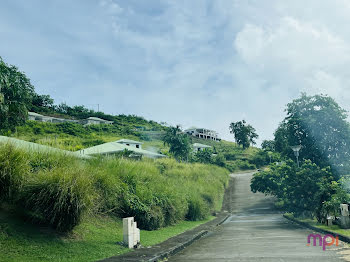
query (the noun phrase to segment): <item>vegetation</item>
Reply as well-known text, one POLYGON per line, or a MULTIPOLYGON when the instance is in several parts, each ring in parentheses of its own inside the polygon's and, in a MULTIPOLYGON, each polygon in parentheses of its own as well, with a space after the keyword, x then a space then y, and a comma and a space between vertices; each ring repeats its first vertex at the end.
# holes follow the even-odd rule
POLYGON ((249 144, 256 145, 255 141, 258 137, 258 133, 257 135, 255 128, 248 124, 247 124, 245 120, 244 120, 236 122, 232 122, 229 127, 230 129, 230 133, 234 134, 235 140, 237 144, 242 146, 245 150, 247 148, 251 145, 249 144))
POLYGON ((14 66, 7 65, 0 57, 0 129, 11 129, 13 130, 16 126, 24 123, 27 117, 27 109, 31 103, 31 98, 34 92, 34 88, 31 84, 29 79, 21 72, 14 66))
POLYGON ((173 155, 177 160, 187 160, 191 151, 191 148, 190 139, 188 135, 183 133, 179 126, 175 126, 177 127, 170 127, 167 131, 163 138, 164 144, 166 144, 170 147, 169 149, 169 153, 173 155))
POLYGON ((151 230, 170 225, 186 218, 192 220, 200 220, 208 217, 210 213, 220 209, 224 190, 228 178, 226 170, 218 167, 198 164, 183 164, 169 159, 142 161, 133 161, 122 159, 95 159, 87 161, 59 155, 38 153, 34 154, 23 152, 11 145, 1 145, 0 150, 0 156, 3 164, 0 171, 1 177, 1 200, 19 207, 34 220, 43 223, 49 224, 61 231, 68 231, 74 228, 80 222, 84 215, 92 214, 106 214, 117 217, 134 216, 141 228, 151 230), (19 161, 10 161, 15 159, 19 161))
MULTIPOLYGON (((31 261, 33 262, 48 261, 87 262, 97 261, 107 257, 119 255, 131 251, 119 244, 123 240, 122 223, 121 219, 108 216, 91 216, 87 219, 83 220, 81 224, 74 228, 72 232, 68 234, 62 234, 42 225, 35 225, 24 221, 12 210, 0 210, 0 243, 1 261, 7 262, 24 261, 31 261)), ((152 231, 141 230, 141 238, 143 246, 149 246, 157 244, 171 237, 193 228, 214 218, 213 217, 200 221, 181 221, 176 225, 152 231)))
POLYGON ((251 188, 254 193, 258 191, 276 196, 278 200, 277 205, 287 211, 293 213, 297 216, 303 215, 316 218, 319 222, 323 222, 328 214, 338 215, 339 204, 349 202, 349 184, 347 176, 350 172, 349 166, 350 138, 349 124, 346 120, 347 114, 332 98, 322 95, 308 96, 302 93, 301 97, 288 104, 286 109, 287 115, 276 131, 274 141, 264 141, 262 145, 264 152, 269 153, 271 158, 280 158, 285 161, 271 165, 266 171, 255 174, 251 183, 251 188), (299 169, 296 165, 291 147, 295 145, 303 145, 299 155, 303 163, 299 169))

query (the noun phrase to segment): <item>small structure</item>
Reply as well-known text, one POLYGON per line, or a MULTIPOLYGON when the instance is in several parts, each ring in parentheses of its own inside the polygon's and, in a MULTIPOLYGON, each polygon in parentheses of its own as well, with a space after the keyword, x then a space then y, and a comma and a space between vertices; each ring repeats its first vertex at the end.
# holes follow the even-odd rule
POLYGON ((128 146, 130 146, 136 148, 140 148, 141 150, 142 146, 143 143, 138 141, 127 139, 121 139, 115 142, 128 146))
POLYGON ((140 231, 137 227, 137 222, 134 221, 134 217, 126 217, 128 218, 123 218, 123 241, 125 245, 129 248, 133 248, 137 247, 140 243, 140 231))
POLYGON ((348 204, 340 204, 340 209, 341 213, 340 220, 340 227, 344 229, 349 229, 350 227, 350 219, 349 215, 348 204))
POLYGON ((96 125, 103 124, 113 124, 113 121, 109 121, 96 117, 89 117, 89 118, 82 120, 81 119, 81 124, 86 125, 92 125, 92 124, 96 125))
POLYGON ((123 152, 124 151, 131 151, 133 152, 132 156, 137 156, 135 155, 143 156, 151 158, 163 158, 167 156, 160 154, 132 146, 128 146, 124 144, 119 143, 118 141, 113 141, 115 142, 110 142, 102 144, 88 148, 75 152, 76 154, 93 156, 96 155, 112 155, 123 152))
POLYGON ((210 146, 198 143, 195 143, 191 146, 193 147, 193 151, 195 152, 202 151, 209 148, 213 148, 210 146))
POLYGON ((33 112, 28 112, 28 120, 43 122, 59 123, 68 122, 75 123, 84 125, 101 124, 113 124, 113 121, 109 121, 96 117, 90 117, 86 119, 81 120, 77 120, 61 118, 56 117, 46 116, 33 112))
POLYGON ((193 127, 186 130, 185 129, 185 133, 186 133, 189 135, 204 139, 216 141, 220 141, 221 140, 219 137, 217 132, 215 131, 203 128, 199 128, 193 127))

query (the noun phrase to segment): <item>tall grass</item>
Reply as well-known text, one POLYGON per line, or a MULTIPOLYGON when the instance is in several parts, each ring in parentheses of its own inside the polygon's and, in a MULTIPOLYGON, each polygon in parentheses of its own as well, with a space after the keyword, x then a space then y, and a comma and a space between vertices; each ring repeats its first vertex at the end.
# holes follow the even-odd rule
POLYGON ((224 188, 228 180, 228 171, 222 168, 210 165, 178 163, 174 160, 169 159, 136 161, 114 158, 104 158, 88 160, 83 160, 58 154, 44 153, 26 153, 10 145, 0 145, 0 181, 2 200, 14 203, 20 207, 29 215, 38 221, 49 224, 62 231, 69 231, 81 221, 85 214, 90 213, 121 217, 134 216, 139 225, 143 229, 152 230, 176 223, 181 220, 200 220, 220 209, 223 197, 224 188))

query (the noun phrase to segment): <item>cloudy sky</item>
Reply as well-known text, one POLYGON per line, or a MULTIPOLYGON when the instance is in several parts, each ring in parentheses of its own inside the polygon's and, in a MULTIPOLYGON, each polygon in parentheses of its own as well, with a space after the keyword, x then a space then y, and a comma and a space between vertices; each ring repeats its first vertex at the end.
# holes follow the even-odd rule
POLYGON ((199 0, 51 0, 2 0, 0 11, 0 55, 7 63, 16 65, 29 76, 38 93, 50 94, 57 103, 65 102, 71 105, 85 105, 96 110, 99 103, 101 111, 116 114, 134 114, 143 116, 148 119, 181 125, 185 128, 191 126, 205 127, 217 130, 223 138, 233 140, 227 129, 230 122, 244 119, 256 128, 260 136, 260 140, 272 138, 273 132, 284 116, 285 105, 304 91, 310 94, 321 93, 332 95, 345 109, 350 110, 350 69, 350 1, 346 0, 199 0))

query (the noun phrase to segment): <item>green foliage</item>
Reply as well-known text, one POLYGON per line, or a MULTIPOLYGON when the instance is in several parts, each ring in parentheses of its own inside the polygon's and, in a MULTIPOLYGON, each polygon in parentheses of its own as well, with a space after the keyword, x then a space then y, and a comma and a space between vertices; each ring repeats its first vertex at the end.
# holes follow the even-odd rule
POLYGON ((249 144, 255 145, 255 141, 258 137, 258 133, 257 135, 255 128, 248 124, 247 125, 245 120, 244 120, 236 122, 232 122, 229 127, 230 129, 230 133, 234 134, 235 140, 237 144, 242 146, 244 149, 249 147, 251 145, 249 144))
POLYGON ((179 127, 179 126, 175 127, 170 127, 166 132, 166 133, 163 138, 164 144, 166 144, 170 147, 169 152, 174 155, 175 158, 180 161, 181 160, 187 160, 190 152, 191 151, 190 140, 188 135, 183 133, 179 127))
POLYGON ((0 167, 2 200, 15 205, 37 222, 49 224, 61 231, 69 231, 76 226, 87 213, 100 214, 116 217, 134 216, 141 228, 151 230, 174 224, 186 218, 196 220, 205 218, 212 212, 219 210, 223 198, 224 188, 228 180, 228 170, 214 166, 195 163, 191 164, 180 163, 170 159, 135 161, 117 158, 105 158, 86 160, 65 156, 60 154, 24 152, 9 145, 0 145, 0 167))
POLYGON ((213 163, 213 159, 212 154, 213 156, 213 152, 210 148, 206 148, 206 149, 196 152, 194 157, 195 159, 195 161, 202 163, 209 164, 213 163))
POLYGON ((0 149, 0 201, 14 201, 18 195, 18 192, 21 190, 24 178, 28 175, 30 168, 27 155, 22 152, 17 150, 14 146, 10 145, 5 146, 1 146, 0 149))
POLYGON ((93 203, 94 194, 95 194, 91 185, 91 180, 87 176, 87 170, 75 167, 75 168, 64 167, 62 168, 55 168, 51 170, 46 170, 40 172, 26 183, 22 192, 20 202, 26 210, 28 210, 35 219, 50 224, 61 231, 70 231, 77 225, 78 225, 85 211, 89 210, 93 203))
POLYGON ((261 145, 262 149, 265 151, 269 151, 274 152, 275 150, 275 141, 273 140, 263 140, 262 144, 261 145))
MULTIPOLYGON (((278 200, 278 204, 287 211, 296 213, 297 215, 305 212, 313 214, 320 222, 324 218, 326 214, 325 210, 330 212, 330 205, 334 206, 334 200, 340 198, 334 198, 335 194, 345 196, 342 188, 333 178, 329 168, 320 168, 309 160, 304 162, 300 169, 298 169, 293 161, 288 160, 288 161, 280 165, 272 164, 269 170, 254 174, 251 184, 251 190, 256 193, 257 191, 276 196, 278 200)), ((342 202, 337 202, 338 206, 342 202)))
POLYGON ((308 96, 302 93, 302 96, 287 105, 287 115, 275 133, 275 150, 281 153, 284 158, 294 158, 293 153, 289 146, 298 145, 303 145, 300 154, 300 159, 309 159, 321 167, 331 166, 333 173, 338 177, 343 174, 347 174, 349 170, 350 150, 350 134, 349 125, 346 120, 347 116, 346 112, 330 97, 322 95, 308 96))
POLYGON ((21 72, 14 66, 9 65, 4 62, 0 56, 0 130, 14 130, 15 127, 24 123, 27 117, 27 109, 31 104, 31 100, 34 93, 34 88, 31 84, 29 79, 21 72))

